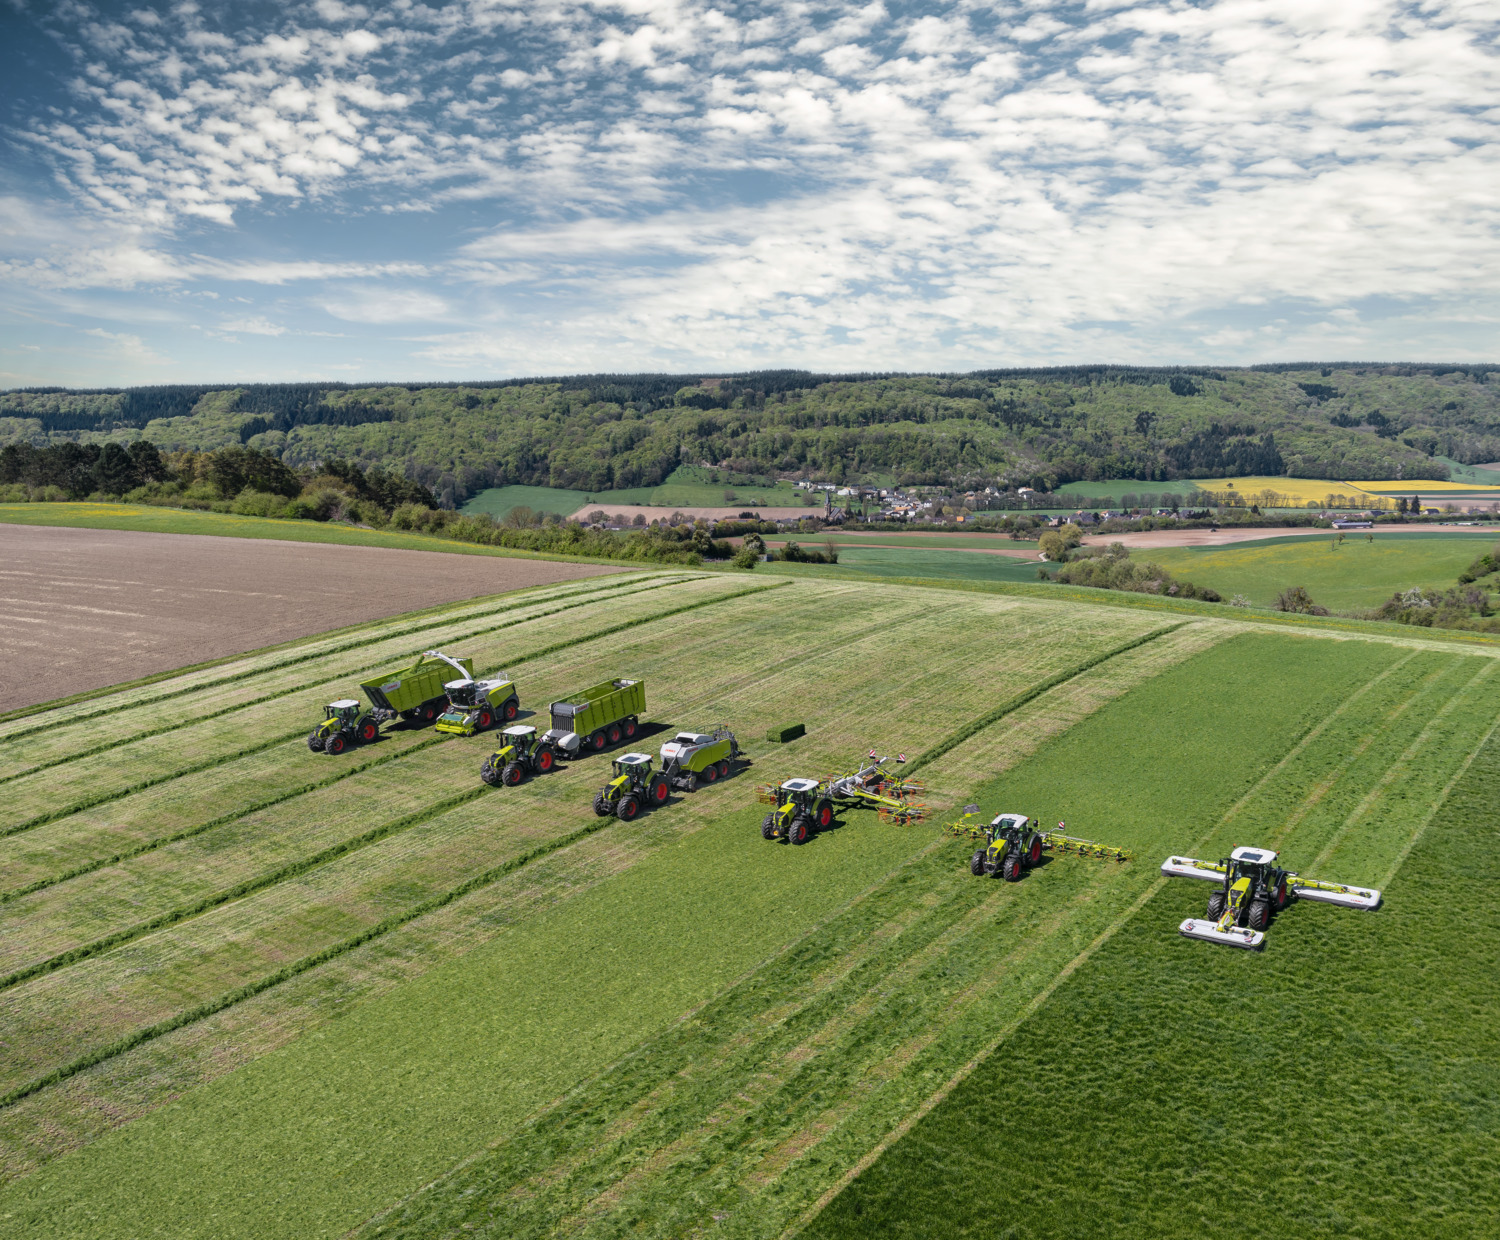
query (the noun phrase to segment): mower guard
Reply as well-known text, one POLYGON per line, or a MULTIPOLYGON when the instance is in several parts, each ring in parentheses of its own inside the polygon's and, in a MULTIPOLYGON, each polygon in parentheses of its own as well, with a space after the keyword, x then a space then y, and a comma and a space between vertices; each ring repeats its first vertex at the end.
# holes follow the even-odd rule
POLYGON ((1297 899, 1324 902, 1348 908, 1362 910, 1373 910, 1381 903, 1382 893, 1376 889, 1366 889, 1331 883, 1316 882, 1294 877, 1289 882, 1288 886, 1297 899))
POLYGON ((1161 865, 1161 875, 1168 877, 1183 877, 1201 879, 1217 883, 1223 883, 1225 874, 1225 868, 1215 863, 1175 855, 1168 857, 1161 865))
POLYGON ((1179 925, 1179 932, 1182 936, 1249 950, 1261 950, 1264 942, 1264 933, 1235 926, 1221 929, 1218 923, 1204 919, 1188 918, 1179 925))

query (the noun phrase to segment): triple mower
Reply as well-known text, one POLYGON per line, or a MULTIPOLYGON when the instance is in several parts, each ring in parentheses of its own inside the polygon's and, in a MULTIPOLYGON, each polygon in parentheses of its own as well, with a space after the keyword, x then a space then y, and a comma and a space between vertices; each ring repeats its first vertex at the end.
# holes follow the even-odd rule
POLYGON ((1025 871, 1040 864, 1046 851, 1073 852, 1079 855, 1111 859, 1121 862, 1132 860, 1132 854, 1127 851, 1065 834, 1061 822, 1057 831, 1042 830, 1038 821, 1023 814, 1000 813, 986 827, 978 820, 979 806, 972 805, 965 807, 962 819, 945 827, 947 832, 959 838, 982 839, 985 845, 973 854, 970 861, 971 873, 977 876, 995 875, 1011 882, 1019 881, 1025 871))
POLYGON ((612 813, 621 821, 630 821, 636 817, 642 808, 655 808, 665 804, 669 796, 668 778, 662 772, 653 772, 651 755, 642 753, 628 753, 612 761, 614 776, 594 798, 594 812, 602 818, 612 813))
POLYGON ((556 766, 557 756, 551 745, 538 737, 536 727, 529 725, 515 725, 505 729, 502 734, 503 744, 486 758, 480 772, 482 780, 492 786, 514 786, 520 784, 528 773, 546 773, 556 766))
POLYGON ((1182 936, 1253 950, 1263 949, 1264 933, 1273 916, 1298 899, 1325 902, 1352 909, 1373 910, 1381 901, 1381 891, 1304 878, 1279 866, 1279 852, 1243 845, 1217 863, 1176 856, 1169 857, 1161 866, 1162 875, 1202 879, 1220 885, 1209 897, 1205 919, 1186 918, 1178 928, 1182 936))

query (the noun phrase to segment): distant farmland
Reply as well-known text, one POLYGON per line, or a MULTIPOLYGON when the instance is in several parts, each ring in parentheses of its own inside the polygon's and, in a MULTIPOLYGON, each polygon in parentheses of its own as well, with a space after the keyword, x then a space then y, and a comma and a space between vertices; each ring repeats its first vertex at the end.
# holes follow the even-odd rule
POLYGON ((1223 1203, 1279 1235, 1278 1211, 1351 1235, 1481 1234, 1499 1210, 1492 1141, 1499 1048, 1491 973, 1500 938, 1491 806, 1500 800, 1496 645, 1457 645, 1425 633, 1363 634, 1079 601, 835 580, 678 571, 559 583, 390 621, 358 639, 323 637, 0 726, 5 833, 0 850, 0 1215, 23 1236, 865 1235, 1215 1235, 1223 1203), (644 676, 655 733, 728 721, 751 756, 749 767, 627 825, 589 809, 604 757, 497 791, 477 779, 489 743, 403 727, 335 759, 302 742, 321 706, 373 671, 435 646, 513 673, 528 711, 606 676, 644 676), (1388 889, 1375 914, 1296 904, 1274 924, 1263 956, 1180 940, 1177 921, 1202 911, 1203 885, 1161 881, 1160 858, 1254 842, 1282 849, 1294 868, 1388 889), (762 840, 755 784, 839 769, 871 749, 910 756, 939 816, 905 828, 856 810, 801 849, 762 840), (970 802, 1027 813, 1136 852, 1128 865, 1058 855, 1014 885, 970 876, 967 844, 937 830, 947 813, 970 802), (762 740, 768 726, 803 721, 808 735, 782 747, 762 740))

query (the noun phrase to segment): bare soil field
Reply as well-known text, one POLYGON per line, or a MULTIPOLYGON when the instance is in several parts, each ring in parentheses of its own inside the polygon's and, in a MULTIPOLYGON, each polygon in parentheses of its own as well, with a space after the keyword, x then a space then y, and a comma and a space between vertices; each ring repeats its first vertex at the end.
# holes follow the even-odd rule
POLYGON ((0 712, 411 610, 523 588, 621 571, 612 567, 496 557, 452 556, 419 551, 209 536, 9 525, 0 530, 0 712))

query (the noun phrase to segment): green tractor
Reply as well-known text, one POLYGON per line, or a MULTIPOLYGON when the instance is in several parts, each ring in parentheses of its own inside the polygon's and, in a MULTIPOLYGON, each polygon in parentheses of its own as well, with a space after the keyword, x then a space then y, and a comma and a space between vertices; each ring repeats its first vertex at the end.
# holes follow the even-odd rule
POLYGON ((612 761, 614 776, 594 798, 594 812, 602 817, 612 813, 622 821, 629 821, 635 818, 642 808, 655 808, 665 804, 669 796, 668 778, 660 772, 653 772, 651 755, 642 753, 628 753, 612 761))
POLYGON ((325 706, 325 720, 308 735, 307 743, 310 750, 337 755, 356 742, 373 742, 379 734, 379 725, 373 717, 365 711, 360 702, 354 699, 341 699, 325 706))
POLYGON ((780 785, 759 789, 758 799, 775 807, 762 820, 762 836, 768 840, 780 840, 796 845, 805 844, 814 830, 827 829, 833 823, 833 804, 824 794, 823 785, 817 780, 799 777, 785 781, 780 785))
POLYGON ((486 758, 481 768, 481 778, 491 786, 514 786, 520 784, 528 773, 545 773, 553 769, 558 758, 552 746, 538 737, 536 727, 529 725, 517 725, 505 729, 502 734, 502 746, 486 758))
POLYGON ((970 861, 971 873, 977 876, 998 875, 1011 882, 1019 881, 1025 871, 1039 864, 1042 860, 1046 838, 1038 823, 1026 815, 1003 813, 996 816, 984 832, 985 846, 974 853, 970 861))

